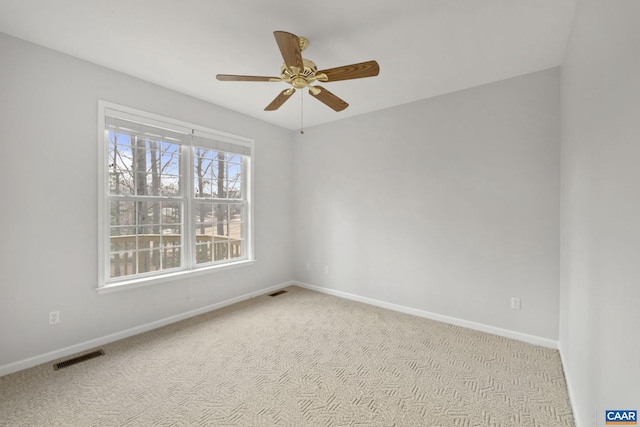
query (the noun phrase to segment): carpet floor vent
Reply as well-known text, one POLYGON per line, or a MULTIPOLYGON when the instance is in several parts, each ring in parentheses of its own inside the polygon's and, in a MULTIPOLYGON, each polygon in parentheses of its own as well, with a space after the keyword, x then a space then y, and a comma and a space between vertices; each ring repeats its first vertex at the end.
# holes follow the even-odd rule
POLYGON ((270 294, 269 295, 269 296, 274 297, 281 295, 288 292, 289 291, 283 290, 281 290, 274 293, 270 294))
POLYGON ((54 364, 54 370, 58 370, 70 366, 98 357, 102 356, 105 354, 103 350, 98 350, 93 352, 83 355, 76 357, 54 364))

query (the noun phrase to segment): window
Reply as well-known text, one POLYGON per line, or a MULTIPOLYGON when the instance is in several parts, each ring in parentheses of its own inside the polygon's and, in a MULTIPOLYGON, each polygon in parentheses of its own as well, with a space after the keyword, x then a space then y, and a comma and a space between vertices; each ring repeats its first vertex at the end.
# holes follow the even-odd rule
POLYGON ((101 155, 99 161, 101 176, 99 204, 100 214, 100 289, 147 284, 184 274, 243 264, 252 260, 250 181, 252 141, 250 140, 105 102, 100 102, 101 155))

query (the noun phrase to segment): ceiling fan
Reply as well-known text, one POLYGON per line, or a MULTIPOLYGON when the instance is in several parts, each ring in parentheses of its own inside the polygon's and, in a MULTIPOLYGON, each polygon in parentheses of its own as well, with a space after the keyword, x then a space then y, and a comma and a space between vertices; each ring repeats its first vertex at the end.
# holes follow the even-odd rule
POLYGON ((346 102, 319 85, 311 86, 315 82, 329 82, 377 76, 379 72, 379 65, 375 60, 318 71, 316 64, 312 61, 302 57, 301 52, 307 48, 309 42, 306 38, 297 36, 291 33, 283 31, 274 31, 274 37, 284 60, 280 70, 280 77, 251 76, 219 74, 215 77, 221 81, 285 82, 292 86, 284 90, 265 108, 265 112, 276 110, 286 102, 297 89, 309 88, 309 94, 336 111, 341 111, 349 106, 346 102))

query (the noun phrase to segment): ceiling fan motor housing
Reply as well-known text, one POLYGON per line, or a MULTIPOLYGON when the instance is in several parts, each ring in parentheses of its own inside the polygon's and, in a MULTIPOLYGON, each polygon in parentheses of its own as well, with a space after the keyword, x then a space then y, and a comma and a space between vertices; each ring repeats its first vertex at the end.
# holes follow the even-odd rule
POLYGON ((297 89, 301 89, 316 81, 317 66, 313 61, 303 58, 304 69, 299 70, 295 67, 287 67, 287 65, 283 63, 281 67, 281 76, 282 80, 290 84, 297 89))

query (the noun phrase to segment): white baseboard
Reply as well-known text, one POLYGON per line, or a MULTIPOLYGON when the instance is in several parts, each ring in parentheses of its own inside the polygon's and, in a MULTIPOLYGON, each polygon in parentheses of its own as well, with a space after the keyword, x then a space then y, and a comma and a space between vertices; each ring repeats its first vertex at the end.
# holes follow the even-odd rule
POLYGON ((387 302, 357 295, 313 285, 302 282, 294 281, 293 284, 300 287, 319 292, 352 300, 392 310, 459 326, 521 341, 540 346, 554 349, 558 349, 558 342, 553 340, 505 329, 439 314, 387 302))
POLYGON ((173 323, 249 299, 276 291, 289 286, 294 285, 311 290, 397 311, 476 330, 510 338, 549 348, 558 349, 558 342, 556 341, 456 318, 442 315, 352 294, 296 281, 289 281, 213 304, 118 332, 25 359, 0 366, 0 377, 5 375, 65 357, 122 339, 155 329, 173 323))
POLYGON ((291 285, 295 285, 295 282, 290 281, 245 294, 217 303, 155 321, 132 328, 97 338, 70 346, 35 356, 15 362, 0 366, 0 377, 9 374, 81 352, 103 345, 161 327, 227 306, 262 295, 268 294, 291 285))

